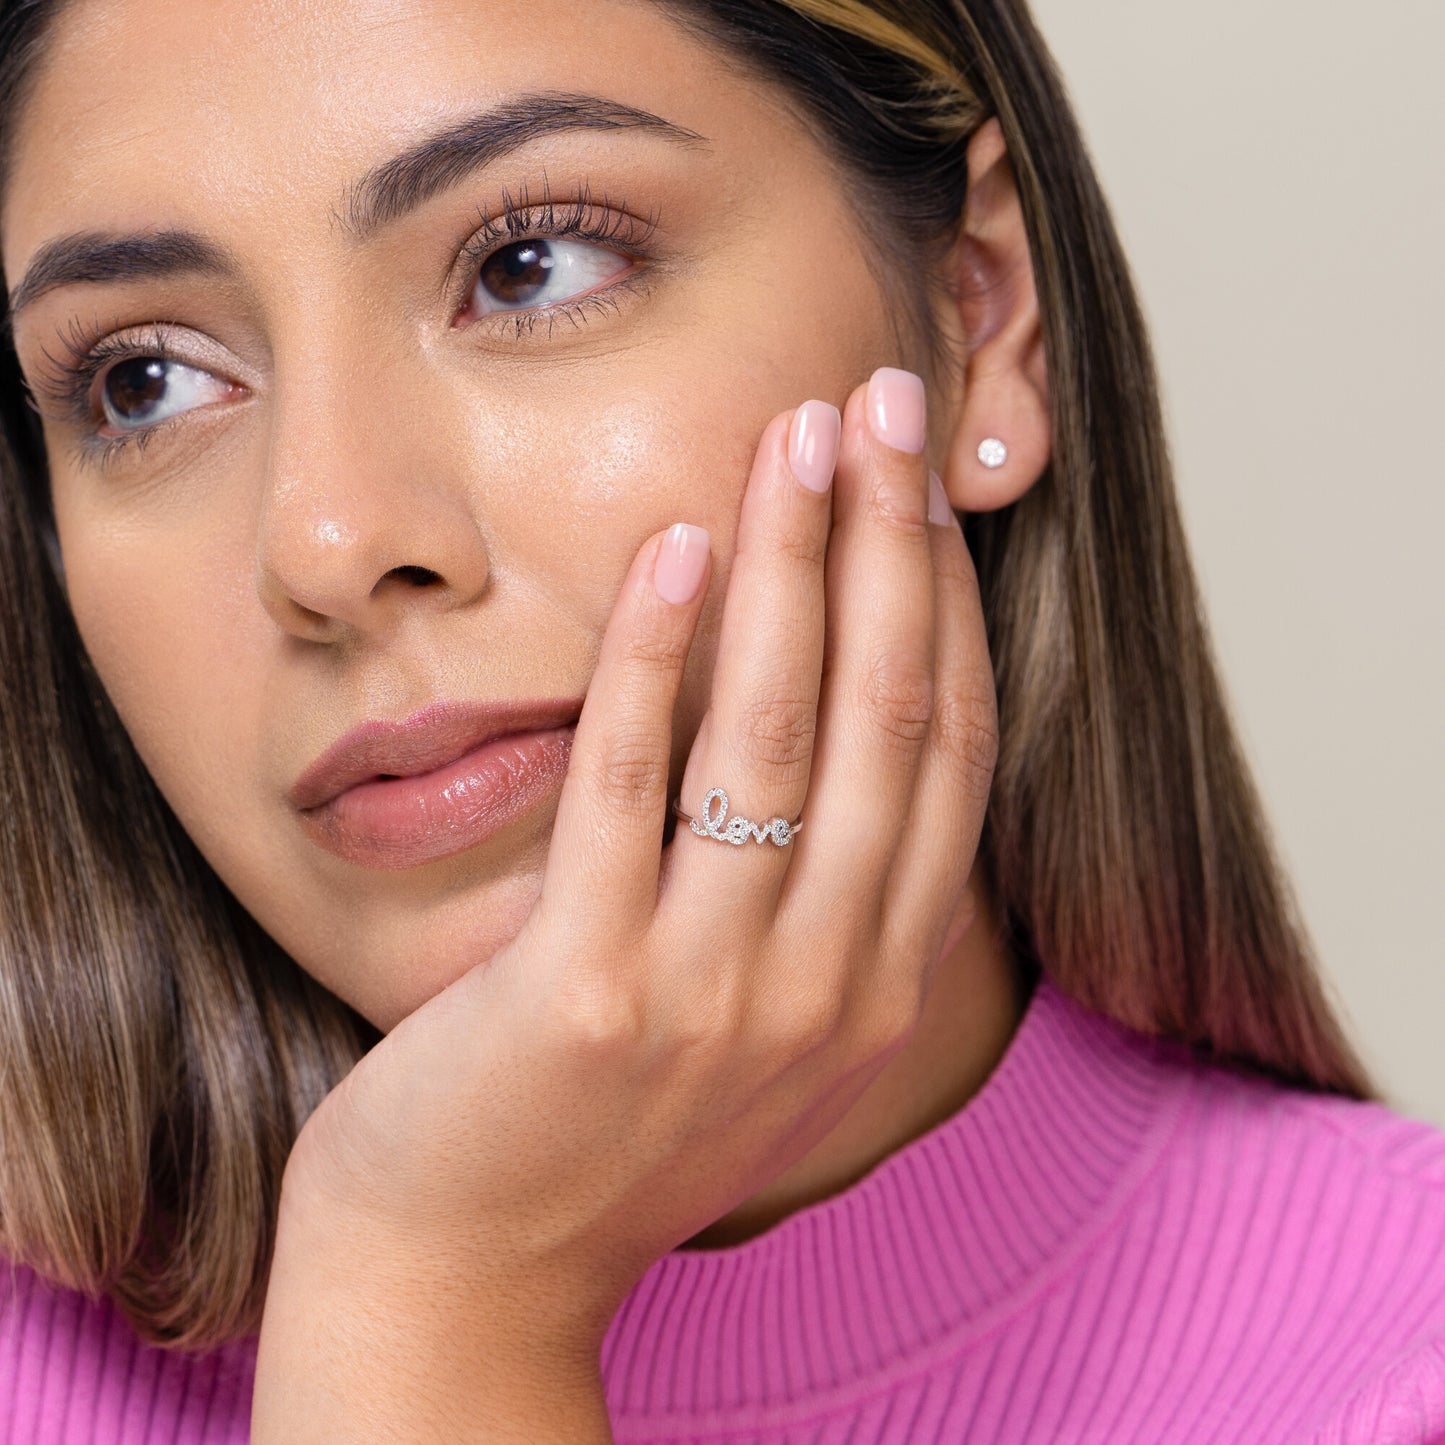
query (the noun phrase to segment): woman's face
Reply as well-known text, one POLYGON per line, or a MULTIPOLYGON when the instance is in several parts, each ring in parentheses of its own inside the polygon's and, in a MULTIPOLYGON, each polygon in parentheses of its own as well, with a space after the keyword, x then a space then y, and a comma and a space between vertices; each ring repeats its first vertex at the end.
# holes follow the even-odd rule
POLYGON ((851 207, 823 152, 773 93, 737 75, 650 5, 584 0, 547 13, 519 0, 392 0, 237 7, 222 0, 77 0, 62 14, 18 126, 4 207, 3 268, 13 288, 48 242, 91 232, 114 238, 187 232, 197 240, 117 255, 38 295, 16 315, 16 348, 32 389, 53 388, 56 366, 104 341, 102 365, 72 414, 41 396, 69 601, 88 651, 137 748, 181 822, 236 897, 306 970, 384 1029, 514 937, 539 891, 557 793, 463 852, 407 867, 368 866, 319 847, 287 794, 312 759, 366 718, 403 719, 434 701, 583 698, 620 584, 641 542, 678 519, 709 529, 714 573, 674 724, 673 792, 705 710, 741 498, 757 441, 770 417, 813 396, 839 404, 879 364, 921 367, 899 344, 851 207), (698 138, 635 125, 530 128, 527 142, 485 159, 476 139, 413 184, 395 171, 366 187, 360 179, 440 130, 541 92, 638 108, 698 138), (514 205, 519 236, 542 240, 542 253, 479 225, 514 205), (577 214, 601 239, 558 235, 557 224, 577 214), (159 324, 173 359, 151 363, 159 324))

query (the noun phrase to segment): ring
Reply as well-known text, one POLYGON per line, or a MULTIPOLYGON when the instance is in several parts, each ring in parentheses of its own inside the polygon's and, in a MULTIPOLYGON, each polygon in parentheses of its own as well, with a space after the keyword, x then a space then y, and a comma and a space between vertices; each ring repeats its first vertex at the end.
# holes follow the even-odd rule
POLYGON ((741 845, 750 837, 760 844, 770 838, 777 846, 786 846, 801 829, 800 819, 790 822, 780 817, 773 817, 768 824, 759 825, 738 814, 723 828, 723 821, 728 811, 728 796, 721 787, 710 789, 704 800, 701 818, 695 818, 681 810, 681 795, 673 801, 672 810, 681 819, 688 822, 692 830, 700 836, 708 836, 718 841, 741 845), (715 818, 711 816, 711 806, 714 799, 721 799, 721 807, 715 818))

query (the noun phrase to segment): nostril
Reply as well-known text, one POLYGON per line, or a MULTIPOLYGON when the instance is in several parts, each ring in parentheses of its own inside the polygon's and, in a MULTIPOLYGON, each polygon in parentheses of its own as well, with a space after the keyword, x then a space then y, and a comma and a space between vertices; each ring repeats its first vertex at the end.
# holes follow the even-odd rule
POLYGON ((439 575, 430 569, 417 565, 400 565, 392 570, 395 574, 404 576, 419 586, 429 585, 433 581, 438 579, 439 575))

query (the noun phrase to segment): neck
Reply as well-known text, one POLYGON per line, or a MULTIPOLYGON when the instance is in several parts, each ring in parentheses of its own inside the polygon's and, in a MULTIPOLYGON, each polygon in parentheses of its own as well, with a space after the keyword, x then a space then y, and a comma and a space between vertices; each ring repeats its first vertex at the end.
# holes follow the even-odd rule
POLYGON ((1004 1053, 1023 1016, 1028 1000, 1028 975, 1006 946, 997 906, 976 873, 961 898, 915 1031, 830 1133, 768 1185, 677 1248, 686 1250, 730 1247, 760 1235, 796 1211, 837 1194, 862 1178, 885 1158, 957 1112, 981 1088, 1004 1053))

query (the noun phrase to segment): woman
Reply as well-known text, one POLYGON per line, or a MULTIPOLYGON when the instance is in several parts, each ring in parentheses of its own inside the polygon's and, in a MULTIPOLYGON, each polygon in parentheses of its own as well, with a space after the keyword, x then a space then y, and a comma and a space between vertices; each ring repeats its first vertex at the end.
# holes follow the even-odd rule
POLYGON ((1229 725, 1175 508, 1147 345, 1118 245, 1046 52, 1019 0, 579 2, 555 17, 512 0, 238 8, 213 0, 48 0, 5 7, 0 238, 9 304, 0 650, 4 837, 2 1250, 15 1262, 0 1308, 0 1387, 15 1439, 684 1441, 1421 1441, 1445 1437, 1445 1135, 1387 1111, 1329 1009, 1229 725))

